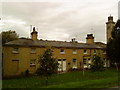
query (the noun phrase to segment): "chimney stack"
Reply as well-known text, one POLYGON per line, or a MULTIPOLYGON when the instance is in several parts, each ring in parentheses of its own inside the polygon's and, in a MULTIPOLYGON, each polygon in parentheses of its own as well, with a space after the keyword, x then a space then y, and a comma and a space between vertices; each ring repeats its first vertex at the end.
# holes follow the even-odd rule
POLYGON ((32 31, 31 36, 32 40, 38 40, 37 37, 37 33, 38 33, 35 29, 35 27, 33 27, 33 33, 32 31))
POLYGON ((93 34, 87 34, 86 41, 86 43, 90 44, 94 44, 94 39, 93 34))
POLYGON ((77 42, 74 37, 72 40, 73 43, 77 43, 77 42))

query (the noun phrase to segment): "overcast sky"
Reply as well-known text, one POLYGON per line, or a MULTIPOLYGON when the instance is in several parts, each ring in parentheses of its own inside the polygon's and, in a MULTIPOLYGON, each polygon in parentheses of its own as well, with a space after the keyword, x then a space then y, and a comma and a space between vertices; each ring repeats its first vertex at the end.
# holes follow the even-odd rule
MULTIPOLYGON (((30 25, 32 25, 38 28, 38 39, 51 40, 69 41, 72 39, 70 38, 75 38, 80 42, 85 42, 86 35, 89 33, 93 33, 95 37, 95 41, 102 42, 106 42, 106 24, 108 16, 110 16, 110 13, 114 18, 115 23, 118 18, 118 1, 120 0, 43 0, 45 1, 39 0, 30 1, 20 0, 20 2, 8 2, 5 0, 1 3, 0 4, 2 7, 1 11, 2 9, 2 24, 0 21, 0 32, 3 31, 10 30, 14 30, 18 33, 20 37, 30 37, 30 25)), ((13 0, 16 1, 18 0, 13 0)))

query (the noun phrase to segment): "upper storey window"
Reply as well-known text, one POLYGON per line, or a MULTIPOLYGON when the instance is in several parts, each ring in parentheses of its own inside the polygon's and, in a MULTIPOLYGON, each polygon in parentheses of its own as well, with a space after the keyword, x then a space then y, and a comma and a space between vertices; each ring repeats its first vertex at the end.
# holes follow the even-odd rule
POLYGON ((12 53, 18 53, 19 49, 20 48, 13 48, 12 53))
POLYGON ((60 52, 60 54, 65 54, 65 50, 63 49, 61 49, 60 52))
POLYGON ((31 53, 36 53, 36 48, 31 48, 31 53))
POLYGON ((94 54, 98 53, 96 52, 98 51, 94 50, 94 54))
POLYGON ((103 50, 103 54, 106 54, 106 50, 103 50))
POLYGON ((84 54, 87 54, 87 50, 84 50, 84 54))
POLYGON ((75 49, 73 49, 73 54, 77 54, 77 50, 75 49))

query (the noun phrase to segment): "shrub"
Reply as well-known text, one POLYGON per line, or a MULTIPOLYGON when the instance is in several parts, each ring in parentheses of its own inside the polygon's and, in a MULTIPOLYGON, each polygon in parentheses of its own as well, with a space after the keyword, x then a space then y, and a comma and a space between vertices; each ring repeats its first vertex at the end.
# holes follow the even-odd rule
POLYGON ((93 63, 91 66, 91 70, 94 71, 103 71, 104 70, 104 66, 103 61, 100 56, 94 56, 92 61, 93 63))

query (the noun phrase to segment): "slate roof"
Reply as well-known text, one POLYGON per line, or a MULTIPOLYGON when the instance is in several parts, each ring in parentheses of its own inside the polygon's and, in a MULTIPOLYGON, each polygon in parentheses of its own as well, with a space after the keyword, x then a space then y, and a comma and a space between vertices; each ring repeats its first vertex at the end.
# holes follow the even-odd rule
POLYGON ((60 48, 82 48, 89 49, 87 48, 92 49, 105 49, 105 47, 102 47, 104 46, 98 44, 94 44, 80 43, 71 42, 57 41, 53 41, 43 40, 39 40, 25 39, 17 39, 19 40, 15 40, 7 43, 3 46, 20 46, 27 47, 25 46, 30 47, 43 47, 48 46, 60 48))
POLYGON ((104 48, 106 48, 106 44, 101 42, 96 42, 94 43, 104 48))

